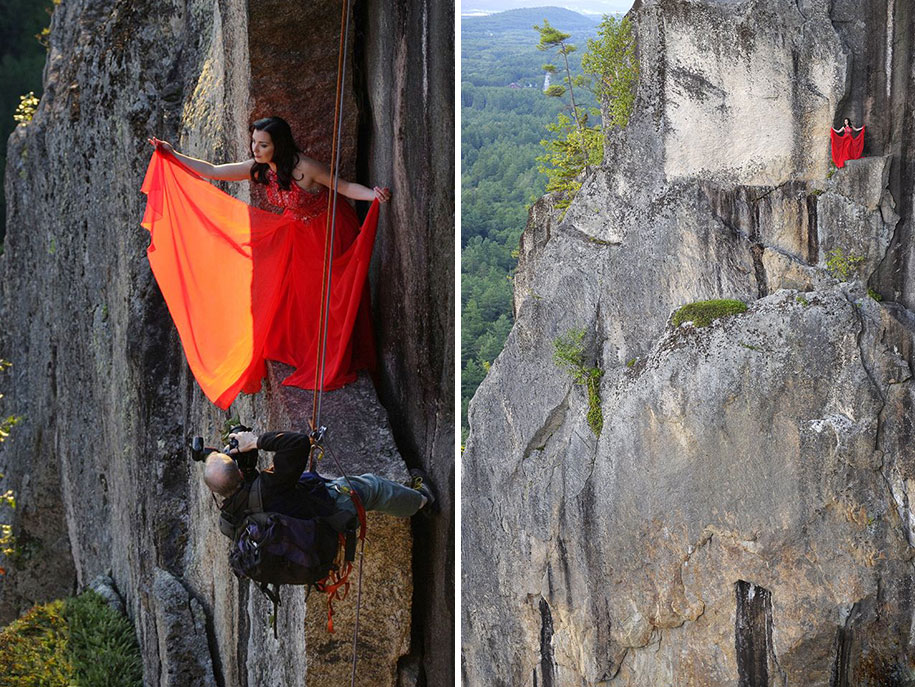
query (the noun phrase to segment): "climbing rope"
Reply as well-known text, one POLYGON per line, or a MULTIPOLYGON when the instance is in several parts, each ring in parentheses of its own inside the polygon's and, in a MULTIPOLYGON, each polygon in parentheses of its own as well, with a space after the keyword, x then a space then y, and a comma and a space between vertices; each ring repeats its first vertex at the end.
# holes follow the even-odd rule
MULTIPOLYGON (((339 166, 342 131, 342 113, 343 83, 346 66, 346 54, 348 43, 349 11, 349 0, 342 0, 341 25, 335 100, 334 125, 330 171, 332 185, 328 200, 322 280, 322 286, 318 343, 319 347, 313 396, 313 412, 311 422, 312 450, 310 454, 310 470, 314 470, 315 459, 325 454, 325 428, 321 424, 321 406, 323 398, 330 294, 332 279, 332 264, 339 177, 339 166)), ((366 528, 365 513, 358 494, 334 452, 327 447, 339 472, 348 485, 359 517, 360 527, 359 537, 360 543, 356 609, 352 645, 351 687, 355 687, 358 655, 358 635, 362 593, 363 566, 366 528)), ((329 622, 332 622, 332 606, 329 605, 329 622)), ((337 594, 338 590, 334 588, 333 593, 337 594)))
POLYGON ((332 263, 339 176, 339 164, 342 130, 342 113, 343 81, 346 65, 346 51, 348 43, 349 9, 349 0, 342 0, 341 32, 338 56, 338 66, 335 99, 334 127, 332 139, 332 151, 330 169, 332 185, 328 200, 322 280, 322 288, 320 314, 318 363, 316 367, 316 372, 313 396, 312 430, 316 431, 320 426, 321 403, 323 399, 330 289, 332 281, 332 263))

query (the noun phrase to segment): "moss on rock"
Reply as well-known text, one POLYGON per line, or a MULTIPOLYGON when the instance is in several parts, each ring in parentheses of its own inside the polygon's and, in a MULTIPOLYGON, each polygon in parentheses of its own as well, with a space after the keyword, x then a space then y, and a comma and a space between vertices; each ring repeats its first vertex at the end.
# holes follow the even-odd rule
POLYGON ((711 324, 716 319, 742 313, 747 310, 747 305, 743 301, 730 299, 717 299, 697 302, 686 305, 674 312, 673 319, 673 324, 676 328, 685 322, 691 322, 696 327, 705 327, 711 324))

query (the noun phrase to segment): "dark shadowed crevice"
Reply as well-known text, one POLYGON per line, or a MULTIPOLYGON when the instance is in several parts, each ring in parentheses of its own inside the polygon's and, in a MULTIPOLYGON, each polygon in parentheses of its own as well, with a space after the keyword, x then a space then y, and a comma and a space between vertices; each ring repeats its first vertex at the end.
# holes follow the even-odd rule
POLYGON ((247 611, 249 583, 238 583, 237 614, 236 622, 238 630, 237 659, 236 674, 240 681, 239 687, 248 687, 247 671, 248 649, 250 641, 251 625, 247 611))
POLYGON ((763 260, 763 256, 765 249, 761 243, 754 243, 751 247, 751 253, 754 266, 754 270, 757 286, 757 298, 765 298, 768 294, 767 276, 763 260))
POLYGON ((850 652, 851 648, 852 631, 843 626, 837 627, 836 640, 836 654, 831 676, 830 681, 830 687, 849 687, 848 676, 850 652))
POLYGON ((369 90, 369 75, 366 63, 366 28, 369 24, 369 8, 367 3, 356 3, 352 14, 353 32, 353 91, 357 110, 356 137, 356 181, 370 187, 374 182, 371 178, 371 161, 367 151, 371 150, 373 144, 372 105, 369 90))
POLYGON ((204 610, 206 639, 213 670, 213 676, 217 687, 226 687, 226 683, 222 659, 218 644, 212 609, 203 599, 197 598, 204 610))
POLYGON ((539 605, 541 617, 540 650, 541 658, 542 687, 554 687, 555 683, 555 667, 552 644, 553 630, 553 622, 550 608, 546 600, 542 596, 539 605))
POLYGON ((740 580, 735 584, 736 606, 735 648, 737 657, 739 687, 761 687, 769 684, 769 656, 772 651, 771 642, 771 593, 766 589, 745 581, 740 580))
POLYGON ((815 265, 818 263, 819 251, 819 246, 817 220, 817 195, 812 194, 808 194, 806 198, 807 220, 807 262, 811 265, 815 265))

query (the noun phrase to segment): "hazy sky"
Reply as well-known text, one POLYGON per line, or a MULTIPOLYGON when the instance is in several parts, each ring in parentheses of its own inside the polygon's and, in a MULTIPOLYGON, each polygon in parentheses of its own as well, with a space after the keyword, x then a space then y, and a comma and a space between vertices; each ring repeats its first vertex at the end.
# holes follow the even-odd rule
POLYGON ((460 0, 460 10, 462 14, 470 14, 475 11, 491 12, 528 7, 556 6, 565 8, 585 14, 598 14, 623 13, 629 10, 633 4, 633 0, 493 0, 460 0))

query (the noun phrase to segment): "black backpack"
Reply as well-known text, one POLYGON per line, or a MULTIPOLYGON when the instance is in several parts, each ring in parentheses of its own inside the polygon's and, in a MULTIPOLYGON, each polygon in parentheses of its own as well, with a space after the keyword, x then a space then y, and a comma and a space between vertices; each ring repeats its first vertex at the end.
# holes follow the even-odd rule
POLYGON ((274 604, 273 626, 276 635, 276 608, 280 603, 278 585, 306 585, 328 594, 329 610, 328 631, 333 632, 331 600, 344 598, 348 584, 347 578, 355 553, 357 519, 349 512, 337 508, 322 478, 306 472, 299 481, 303 501, 308 503, 313 516, 308 518, 296 518, 281 513, 263 511, 262 481, 258 478, 243 488, 248 489, 246 509, 239 519, 224 510, 220 516, 220 531, 233 540, 228 560, 233 573, 240 579, 250 579, 258 583, 261 590, 274 604), (342 546, 343 560, 338 564, 336 560, 342 546))

